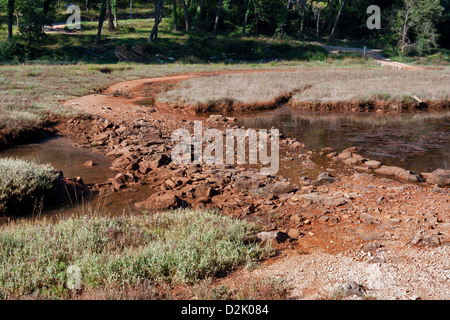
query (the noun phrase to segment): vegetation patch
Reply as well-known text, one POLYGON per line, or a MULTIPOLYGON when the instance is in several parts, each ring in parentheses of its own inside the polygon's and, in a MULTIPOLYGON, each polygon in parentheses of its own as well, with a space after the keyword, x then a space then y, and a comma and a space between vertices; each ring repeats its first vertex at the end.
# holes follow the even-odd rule
POLYGON ((8 158, 0 159, 0 212, 19 208, 36 200, 46 192, 52 188, 58 175, 50 165, 40 165, 30 161, 8 158))
POLYGON ((213 213, 197 212, 186 210, 165 213, 149 216, 113 217, 115 218, 85 217, 62 220, 55 224, 44 222, 18 221, 2 227, 0 235, 0 298, 23 298, 32 296, 46 298, 68 298, 72 292, 68 287, 67 282, 69 278, 68 269, 71 265, 80 269, 80 288, 77 292, 110 288, 137 287, 146 286, 191 284, 203 279, 225 275, 240 265, 270 256, 273 250, 268 247, 261 248, 257 243, 248 240, 259 229, 248 223, 213 213))

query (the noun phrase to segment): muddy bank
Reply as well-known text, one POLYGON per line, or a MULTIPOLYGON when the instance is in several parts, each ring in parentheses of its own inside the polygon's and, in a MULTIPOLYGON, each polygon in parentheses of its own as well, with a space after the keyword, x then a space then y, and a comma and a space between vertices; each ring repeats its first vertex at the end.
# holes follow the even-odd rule
POLYGON ((448 110, 450 107, 450 101, 433 101, 411 102, 398 102, 376 101, 364 102, 366 101, 344 101, 332 102, 310 101, 306 102, 291 100, 289 102, 289 106, 295 109, 315 111, 342 111, 365 112, 403 112, 426 111, 432 112, 448 110))
POLYGON ((53 127, 56 125, 56 121, 52 120, 44 123, 38 127, 23 129, 19 131, 13 130, 8 130, 4 129, 0 130, 0 151, 11 147, 17 145, 35 142, 37 142, 42 139, 51 137, 55 135, 57 130, 53 127))

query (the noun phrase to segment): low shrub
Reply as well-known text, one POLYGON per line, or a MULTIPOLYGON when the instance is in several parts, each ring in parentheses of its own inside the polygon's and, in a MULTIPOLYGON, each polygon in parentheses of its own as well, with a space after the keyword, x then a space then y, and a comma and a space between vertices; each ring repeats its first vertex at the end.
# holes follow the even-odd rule
POLYGON ((8 210, 16 209, 32 201, 43 194, 51 188, 58 175, 50 165, 40 165, 34 162, 23 160, 8 158, 0 159, 0 212, 8 210))
POLYGON ((190 284, 209 277, 221 276, 241 265, 269 256, 273 251, 268 247, 261 247, 256 243, 249 240, 254 233, 258 231, 256 227, 246 222, 212 213, 196 212, 189 210, 182 210, 148 216, 114 217, 81 217, 60 221, 55 224, 26 222, 22 221, 15 222, 0 229, 0 298, 22 298, 32 296, 68 298, 72 290, 67 286, 69 265, 79 268, 81 291, 87 292, 109 288, 138 287, 144 285, 190 284))

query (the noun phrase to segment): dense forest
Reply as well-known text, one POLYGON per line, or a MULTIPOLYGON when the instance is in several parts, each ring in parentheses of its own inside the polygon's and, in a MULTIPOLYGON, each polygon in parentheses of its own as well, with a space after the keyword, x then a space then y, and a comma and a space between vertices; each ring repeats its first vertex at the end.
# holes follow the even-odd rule
MULTIPOLYGON (((160 36, 158 32, 162 21, 171 26, 173 31, 187 33, 189 37, 204 43, 220 34, 239 36, 264 36, 273 39, 287 37, 298 40, 325 39, 329 41, 333 39, 351 39, 377 42, 389 46, 399 54, 422 54, 433 47, 450 48, 450 0, 329 0, 323 1, 303 0, 173 0, 134 1, 130 0, 86 0, 73 2, 81 9, 81 19, 94 21, 98 24, 95 41, 98 45, 102 40, 102 29, 104 24, 110 32, 133 33, 133 29, 121 30, 119 20, 133 18, 148 19, 149 31, 147 41, 152 42, 157 41, 160 36), (374 5, 380 8, 380 28, 372 29, 367 27, 367 22, 373 13, 368 8, 374 5), (137 8, 133 15, 132 7, 137 8)), ((62 14, 71 3, 59 0, 0 0, 0 30, 7 29, 3 38, 14 39, 13 27, 17 26, 17 35, 32 44, 38 42, 44 34, 44 26, 66 21, 67 15, 62 14)), ((4 47, 7 40, 1 39, 4 47)))

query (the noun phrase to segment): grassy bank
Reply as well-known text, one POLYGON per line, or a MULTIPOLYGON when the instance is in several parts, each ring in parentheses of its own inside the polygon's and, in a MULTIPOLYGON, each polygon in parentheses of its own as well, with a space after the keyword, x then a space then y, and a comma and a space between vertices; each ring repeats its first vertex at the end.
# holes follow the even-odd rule
POLYGON ((123 294, 125 289, 130 291, 127 296, 147 288, 147 298, 158 298, 151 293, 158 288, 164 288, 167 295, 171 289, 180 285, 185 286, 198 284, 205 279, 224 275, 242 265, 270 256, 273 250, 269 247, 261 248, 258 244, 247 240, 258 230, 254 225, 212 213, 200 213, 187 210, 170 212, 153 216, 101 218, 97 217, 71 218, 53 224, 46 222, 18 221, 1 227, 0 238, 0 297, 4 299, 13 298, 63 298, 75 297, 67 284, 70 276, 70 265, 78 268, 81 275, 78 296, 102 292, 123 294))
POLYGON ((212 78, 197 78, 186 81, 172 90, 161 94, 159 100, 174 104, 201 105, 209 105, 223 101, 238 104, 255 104, 273 100, 282 95, 288 93, 292 95, 291 104, 306 102, 318 103, 343 102, 362 102, 378 101, 399 103, 412 100, 411 96, 416 95, 422 100, 437 101, 448 101, 450 97, 448 86, 450 82, 450 67, 442 70, 411 71, 392 71, 383 69, 339 68, 329 68, 327 69, 307 69, 288 72, 253 74, 227 74, 212 78))
POLYGON ((21 132, 39 129, 51 119, 57 117, 72 117, 78 114, 72 109, 63 107, 60 103, 71 98, 97 92, 116 82, 149 77, 163 76, 168 74, 177 73, 193 72, 203 70, 220 70, 228 68, 222 65, 211 66, 199 65, 174 65, 168 66, 134 65, 123 64, 117 65, 66 65, 57 67, 49 65, 0 66, 0 146, 6 142, 1 136, 18 136, 21 132), (108 73, 103 71, 108 69, 108 73))

